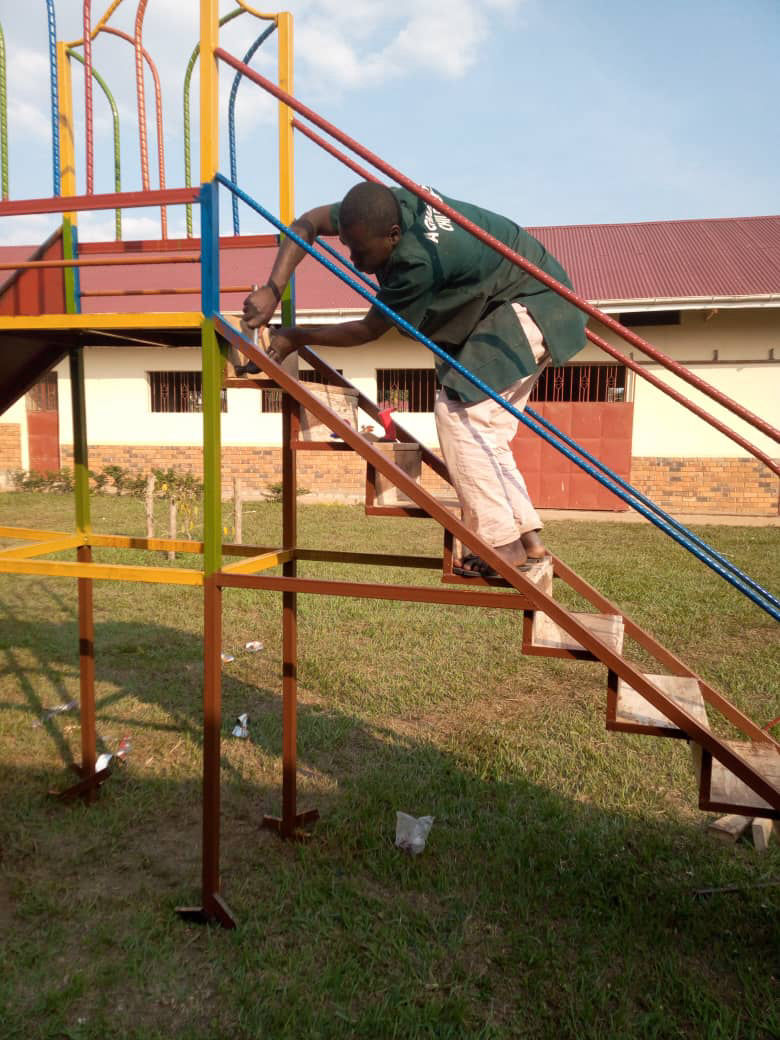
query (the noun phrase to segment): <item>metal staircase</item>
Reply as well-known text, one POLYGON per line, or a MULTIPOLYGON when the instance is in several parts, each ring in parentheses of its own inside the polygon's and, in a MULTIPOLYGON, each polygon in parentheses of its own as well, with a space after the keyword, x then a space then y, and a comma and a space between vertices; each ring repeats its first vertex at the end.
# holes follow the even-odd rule
MULTIPOLYGON (((294 414, 290 445, 293 451, 355 451, 367 461, 367 514, 433 518, 443 527, 442 583, 467 585, 474 590, 487 586, 510 588, 515 595, 500 598, 484 589, 484 606, 500 606, 523 611, 522 652, 527 655, 602 662, 607 670, 605 723, 608 730, 689 740, 699 787, 699 808, 780 820, 780 746, 774 739, 554 555, 529 571, 518 571, 462 525, 454 494, 443 499, 433 495, 395 464, 390 456, 328 408, 305 384, 297 381, 221 317, 214 319, 218 334, 261 368, 263 374, 242 384, 278 387, 330 429, 340 440, 314 442, 301 440, 294 414), (501 576, 496 579, 463 579, 452 572, 453 543, 457 539, 482 558, 501 576), (554 580, 566 585, 593 606, 593 612, 570 611, 554 598, 554 580), (666 672, 644 672, 624 652, 624 639, 630 639, 653 657, 666 672), (741 739, 723 739, 710 727, 709 712, 720 713, 739 733, 741 739), (376 505, 378 473, 399 490, 399 500, 390 505, 376 505)), ((348 388, 352 384, 306 347, 299 354, 325 381, 348 388)), ((445 465, 433 452, 418 443, 423 464, 449 483, 445 465)), ((360 408, 378 422, 380 407, 354 387, 360 408)), ((399 443, 416 444, 415 439, 396 423, 399 443)))

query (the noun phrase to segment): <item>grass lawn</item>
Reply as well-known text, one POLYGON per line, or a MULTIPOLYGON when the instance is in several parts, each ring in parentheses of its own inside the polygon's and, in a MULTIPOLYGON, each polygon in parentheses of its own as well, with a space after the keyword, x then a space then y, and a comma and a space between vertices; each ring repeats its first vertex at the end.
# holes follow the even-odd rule
MULTIPOLYGON (((280 596, 226 589, 224 646, 236 656, 224 669, 222 884, 224 896, 240 922, 235 932, 183 924, 173 909, 200 899, 201 592, 193 589, 123 583, 95 583, 97 706, 101 746, 114 751, 124 735, 133 742, 127 765, 113 774, 95 807, 64 806, 46 798, 48 788, 70 783, 67 764, 79 755, 78 716, 70 711, 41 721, 46 710, 78 696, 76 583, 66 580, 0 575, 0 1036, 4 1040, 174 1040, 266 1038, 593 1038, 767 1038, 780 1036, 780 841, 759 855, 748 841, 725 847, 706 833, 685 742, 605 732, 606 671, 598 664, 522 657, 520 618, 508 611, 300 596, 299 806, 322 812, 309 844, 285 844, 259 827, 263 814, 281 810, 280 596), (411 859, 393 845, 396 810, 436 817, 424 854, 411 859), (230 737, 236 714, 250 715, 250 740, 230 737), (260 654, 242 651, 249 639, 265 643, 260 654), (737 890, 701 896, 700 890, 725 885, 737 890)), ((652 528, 615 523, 555 522, 546 529, 550 547, 761 724, 780 714, 780 643, 775 622, 652 528)), ((441 552, 441 534, 431 521, 365 518, 357 507, 301 506, 302 546, 434 554, 441 552)), ((771 589, 780 586, 779 529, 708 527, 700 533, 771 589)), ((0 494, 0 523, 72 530, 73 502, 64 495, 0 494)), ((143 502, 96 496, 92 522, 97 531, 145 534, 143 502)), ((437 572, 301 564, 301 575, 438 583, 437 572)), ((257 544, 277 543, 281 506, 265 503, 247 507, 243 540, 257 544)), ((151 562, 141 553, 99 551, 96 560, 151 562)))

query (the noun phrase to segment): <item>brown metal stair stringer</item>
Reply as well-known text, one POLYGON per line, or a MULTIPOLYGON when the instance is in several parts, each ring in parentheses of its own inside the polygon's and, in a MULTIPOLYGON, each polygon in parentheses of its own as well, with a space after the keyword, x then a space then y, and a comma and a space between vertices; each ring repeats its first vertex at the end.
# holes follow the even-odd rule
POLYGON ((754 770, 749 762, 672 701, 634 665, 592 633, 571 613, 495 552, 494 548, 481 540, 456 517, 440 505, 437 500, 373 446, 365 437, 345 422, 296 379, 239 333, 217 313, 212 317, 218 334, 238 349, 299 404, 313 414, 444 528, 475 552, 509 584, 531 602, 534 609, 542 611, 600 661, 633 687, 652 704, 772 806, 780 810, 780 791, 754 770))

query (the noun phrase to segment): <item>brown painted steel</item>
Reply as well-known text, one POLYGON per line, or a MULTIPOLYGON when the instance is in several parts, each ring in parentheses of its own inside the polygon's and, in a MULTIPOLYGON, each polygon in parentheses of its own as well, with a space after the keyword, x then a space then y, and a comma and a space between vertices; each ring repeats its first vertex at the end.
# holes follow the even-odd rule
POLYGON ((202 888, 204 908, 208 910, 210 899, 220 891, 219 860, 220 836, 220 754, 221 732, 221 632, 222 614, 221 603, 222 591, 213 574, 204 579, 204 645, 203 650, 204 672, 203 704, 204 722, 203 765, 203 829, 202 888))
POLYGON ((554 573, 598 610, 603 613, 622 614, 625 636, 631 639, 654 656, 656 660, 669 670, 671 674, 695 678, 698 682, 704 699, 719 711, 743 733, 752 740, 772 744, 780 751, 780 745, 769 733, 758 726, 671 652, 624 614, 604 596, 558 558, 553 556, 554 573))
POLYGON ((433 497, 338 416, 266 354, 253 346, 222 319, 214 316, 217 332, 256 363, 265 374, 277 381, 282 388, 353 448, 413 501, 481 558, 513 587, 527 596, 534 608, 543 611, 587 651, 613 670, 673 722, 685 731, 769 803, 780 807, 780 792, 737 753, 669 698, 645 676, 639 668, 624 658, 580 622, 571 612, 548 595, 474 534, 456 517, 437 502, 433 497))
POLYGON ((308 594, 450 605, 459 606, 499 608, 517 610, 529 608, 528 600, 515 592, 510 593, 467 591, 458 592, 436 586, 412 586, 302 578, 288 578, 283 576, 259 575, 245 575, 220 572, 217 577, 221 587, 253 588, 279 592, 292 591, 308 594))
MULTIPOLYGON (((78 590, 80 685, 81 768, 83 780, 88 781, 94 779, 96 759, 95 677, 93 587, 92 579, 79 578, 77 582, 78 590)), ((88 563, 93 559, 90 546, 82 546, 77 549, 77 561, 88 563)), ((87 786, 83 796, 87 802, 93 802, 97 796, 97 787, 93 784, 87 786)))
MULTIPOLYGON (((358 407, 376 421, 381 424, 379 416, 380 410, 377 404, 356 387, 340 373, 317 355, 308 347, 303 347, 298 350, 299 357, 306 361, 322 376, 338 385, 353 389, 358 391, 358 407)), ((452 484, 445 462, 424 445, 420 445, 422 456, 422 462, 427 465, 448 484, 452 484)), ((417 443, 416 439, 398 423, 394 417, 394 423, 398 440, 405 443, 417 443)))

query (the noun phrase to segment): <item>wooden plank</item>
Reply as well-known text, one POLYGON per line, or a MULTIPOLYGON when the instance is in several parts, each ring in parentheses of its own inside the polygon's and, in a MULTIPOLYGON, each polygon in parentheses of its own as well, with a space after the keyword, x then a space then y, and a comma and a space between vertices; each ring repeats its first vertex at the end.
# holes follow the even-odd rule
MULTIPOLYGON (((657 708, 652 705, 625 681, 619 679, 615 720, 619 724, 633 725, 671 730, 678 734, 682 732, 657 708)), ((708 726, 708 719, 703 697, 696 679, 690 677, 649 674, 645 677, 660 689, 681 708, 694 717, 703 725, 708 726)))
MULTIPOLYGON (((547 615, 541 611, 534 611, 531 646, 570 651, 584 651, 583 646, 568 634, 547 615)), ((623 623, 621 615, 609 615, 572 612, 573 616, 592 633, 613 649, 615 653, 622 654, 623 636, 623 623)))
POLYGON ((725 843, 735 843, 747 829, 751 822, 751 817, 735 814, 729 814, 710 823, 707 828, 707 832, 713 837, 725 843))
POLYGON ((774 831, 778 828, 778 823, 765 818, 754 818, 751 825, 751 829, 754 846, 756 850, 762 852, 767 851, 768 845, 774 831))
MULTIPOLYGON (((711 773, 709 789, 709 802, 718 805, 722 804, 737 809, 745 808, 761 815, 767 810, 772 810, 772 806, 717 760, 713 758, 711 764, 711 773)), ((780 755, 771 746, 742 741, 724 741, 728 747, 749 762, 753 769, 776 788, 780 790, 780 755)))

